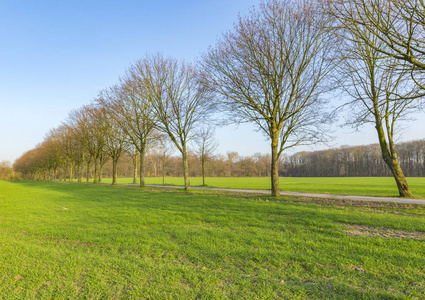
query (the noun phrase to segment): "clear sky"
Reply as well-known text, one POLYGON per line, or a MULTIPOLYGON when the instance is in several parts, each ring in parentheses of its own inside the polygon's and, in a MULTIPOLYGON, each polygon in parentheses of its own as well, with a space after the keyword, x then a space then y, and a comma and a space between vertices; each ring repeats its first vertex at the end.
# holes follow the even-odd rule
MULTIPOLYGON (((1 0, 0 5, 0 159, 13 161, 42 140, 48 130, 57 126, 65 119, 69 111, 89 103, 100 90, 114 84, 130 64, 147 53, 159 51, 177 58, 192 61, 213 45, 222 32, 231 29, 239 13, 245 14, 251 6, 259 4, 259 0, 183 0, 177 1, 165 0, 149 1, 67 0, 63 1, 1 0)), ((258 152, 269 153, 269 142, 250 125, 242 125, 237 128, 233 126, 218 129, 216 134, 220 144, 219 152, 236 151, 243 155, 249 155, 258 152)), ((370 127, 360 133, 352 134, 350 129, 337 130, 333 146, 375 143, 376 138, 370 127)), ((419 114, 415 127, 420 126, 421 130, 408 128, 401 140, 407 140, 425 138, 424 114, 419 114)))

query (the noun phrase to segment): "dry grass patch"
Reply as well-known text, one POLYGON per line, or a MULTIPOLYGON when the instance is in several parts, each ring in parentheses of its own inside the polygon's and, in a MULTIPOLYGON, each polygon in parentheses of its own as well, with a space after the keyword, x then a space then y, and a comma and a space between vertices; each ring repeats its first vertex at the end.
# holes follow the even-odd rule
POLYGON ((373 237, 394 238, 407 239, 421 240, 425 240, 425 232, 416 231, 412 231, 392 229, 381 227, 376 227, 364 225, 350 224, 343 224, 349 228, 349 230, 344 230, 344 232, 350 235, 362 236, 373 237))

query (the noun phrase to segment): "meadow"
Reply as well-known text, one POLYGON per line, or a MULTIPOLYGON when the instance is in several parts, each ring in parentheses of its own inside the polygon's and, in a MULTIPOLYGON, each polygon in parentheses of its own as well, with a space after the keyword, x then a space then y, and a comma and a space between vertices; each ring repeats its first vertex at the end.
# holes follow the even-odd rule
POLYGON ((104 299, 301 299, 423 299, 425 292, 425 206, 295 198, 291 197, 270 198, 264 195, 233 194, 224 192, 167 190, 129 186, 32 182, 0 182, 0 299, 72 299, 81 298, 104 299))
MULTIPOLYGON (((280 186, 282 191, 317 193, 332 194, 369 196, 398 197, 398 192, 397 187, 392 177, 280 177, 280 186)), ((245 189, 270 189, 270 178, 266 177, 208 177, 205 184, 210 187, 245 189)), ((407 179, 410 187, 415 196, 419 198, 425 199, 425 177, 412 177, 407 179)), ((183 185, 183 177, 165 177, 165 185, 183 185)), ((146 184, 163 184, 163 177, 147 177, 145 180, 146 184)), ((202 186, 202 178, 193 176, 190 180, 192 186, 202 186)), ((132 178, 119 178, 118 183, 124 184, 133 182, 132 178)), ((107 184, 112 182, 110 178, 106 178, 102 181, 107 184)))

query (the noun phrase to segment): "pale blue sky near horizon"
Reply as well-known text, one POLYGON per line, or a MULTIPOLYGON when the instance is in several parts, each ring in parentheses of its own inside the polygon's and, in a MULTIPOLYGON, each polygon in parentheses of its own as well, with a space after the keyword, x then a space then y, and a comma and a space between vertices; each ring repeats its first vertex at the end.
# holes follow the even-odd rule
MULTIPOLYGON (((189 62, 197 59, 226 31, 231 29, 239 13, 244 14, 254 5, 259 4, 258 0, 226 0, 203 1, 188 0, 174 1, 169 0, 147 1, 101 1, 97 0, 57 1, 22 1, 2 0, 0 6, 0 161, 7 160, 12 161, 41 142, 48 130, 58 126, 66 118, 69 111, 89 103, 100 90, 115 84, 131 63, 149 53, 160 52, 189 62)), ((238 127, 232 126, 216 129, 216 137, 220 144, 218 152, 236 151, 243 155, 250 155, 257 152, 268 153, 270 148, 269 143, 261 133, 255 131, 255 126, 243 124, 238 127)), ((376 135, 371 128, 366 128, 359 133, 353 133, 350 128, 336 130, 333 146, 376 143, 376 135)), ((411 130, 414 126, 406 129, 401 140, 425 139, 425 130, 411 130)), ((414 125, 425 129, 424 114, 420 113, 414 125)), ((325 149, 325 144, 313 147, 292 150, 325 149)))

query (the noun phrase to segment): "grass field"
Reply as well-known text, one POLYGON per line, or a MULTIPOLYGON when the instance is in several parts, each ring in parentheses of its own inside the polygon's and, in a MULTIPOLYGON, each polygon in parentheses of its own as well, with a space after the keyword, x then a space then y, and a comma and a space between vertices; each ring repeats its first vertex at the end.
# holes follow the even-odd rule
POLYGON ((105 299, 194 299, 422 299, 425 294, 425 206, 341 202, 332 200, 306 200, 284 197, 273 199, 266 196, 197 192, 189 193, 123 186, 89 185, 31 182, 0 182, 0 299, 69 299, 82 298, 105 299))
MULTIPOLYGON (((370 196, 398 197, 398 192, 397 187, 392 177, 286 177, 280 179, 281 191, 322 193, 329 194, 355 195, 370 196)), ((211 187, 250 189, 270 189, 270 178, 260 177, 245 177, 241 178, 227 177, 212 177, 206 179, 206 184, 211 187)), ((410 177, 408 182, 415 196, 425 199, 425 178, 421 177, 410 177)), ((183 178, 169 177, 165 177, 165 185, 183 185, 183 178)), ((162 184, 162 178, 156 177, 149 177, 145 179, 147 184, 162 184)), ((202 178, 190 178, 191 186, 198 186, 202 185, 202 178)), ((119 178, 118 183, 132 183, 132 178, 119 178)), ((112 183, 111 179, 106 178, 102 181, 106 183, 112 183)))

